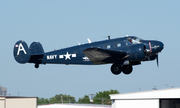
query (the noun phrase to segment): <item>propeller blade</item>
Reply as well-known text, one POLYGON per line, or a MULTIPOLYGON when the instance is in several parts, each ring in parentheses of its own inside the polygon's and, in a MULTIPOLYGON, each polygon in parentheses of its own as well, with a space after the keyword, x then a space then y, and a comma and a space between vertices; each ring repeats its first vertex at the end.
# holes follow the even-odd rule
POLYGON ((150 53, 151 52, 152 54, 151 42, 149 42, 150 53))
POLYGON ((156 56, 157 66, 158 68, 159 66, 158 57, 158 53, 156 56))

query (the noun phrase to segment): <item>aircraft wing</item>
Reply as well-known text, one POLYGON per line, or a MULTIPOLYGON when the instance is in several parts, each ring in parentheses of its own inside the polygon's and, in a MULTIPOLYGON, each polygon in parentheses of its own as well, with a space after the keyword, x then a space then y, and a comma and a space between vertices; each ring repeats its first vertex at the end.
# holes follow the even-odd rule
POLYGON ((126 54, 126 52, 115 51, 106 49, 94 48, 90 48, 83 50, 83 53, 89 58, 92 63, 93 61, 93 64, 102 64, 113 63, 124 59, 122 58, 125 58, 126 54))

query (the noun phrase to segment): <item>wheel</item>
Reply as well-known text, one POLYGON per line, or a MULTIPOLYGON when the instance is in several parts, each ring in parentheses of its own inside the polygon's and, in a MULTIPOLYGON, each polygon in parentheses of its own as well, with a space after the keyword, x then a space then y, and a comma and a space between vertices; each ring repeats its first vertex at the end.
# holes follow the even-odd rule
POLYGON ((35 64, 35 68, 39 68, 39 64, 35 64))
POLYGON ((111 72, 115 75, 116 75, 120 74, 122 70, 121 66, 117 64, 113 64, 111 67, 111 72))
POLYGON ((133 69, 134 68, 130 65, 124 65, 123 68, 123 73, 127 75, 131 73, 133 69))

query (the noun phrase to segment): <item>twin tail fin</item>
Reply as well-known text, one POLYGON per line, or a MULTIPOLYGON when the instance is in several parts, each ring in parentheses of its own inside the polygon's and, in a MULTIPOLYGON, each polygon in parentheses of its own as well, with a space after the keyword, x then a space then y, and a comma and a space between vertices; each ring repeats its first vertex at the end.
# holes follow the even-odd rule
POLYGON ((33 42, 28 49, 28 46, 25 41, 21 40, 19 40, 19 41, 15 43, 14 47, 14 51, 13 52, 15 60, 19 63, 28 63, 26 62, 30 63, 41 64, 42 62, 43 57, 44 55, 44 51, 42 46, 40 42, 33 42))

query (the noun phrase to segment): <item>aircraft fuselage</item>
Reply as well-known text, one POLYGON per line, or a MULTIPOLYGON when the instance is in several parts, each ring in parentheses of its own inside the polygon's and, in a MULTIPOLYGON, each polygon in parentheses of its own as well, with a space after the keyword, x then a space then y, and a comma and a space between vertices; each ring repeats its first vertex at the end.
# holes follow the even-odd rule
MULTIPOLYGON (((130 51, 129 39, 133 39, 137 37, 131 36, 127 36, 129 37, 126 37, 114 39, 107 40, 96 42, 84 44, 62 49, 49 52, 45 53, 43 59, 42 63, 49 64, 49 63, 58 64, 74 64, 89 65, 93 65, 93 64, 90 60, 82 51, 88 48, 98 48, 117 51, 122 51, 127 53, 127 55, 130 51)), ((151 44, 151 53, 148 55, 152 56, 159 52, 163 49, 164 46, 162 42, 149 40, 141 40, 141 42, 132 44, 132 45, 137 44, 144 44, 146 48, 150 50, 149 43, 151 44)), ((137 60, 131 60, 131 59, 127 57, 126 60, 135 61, 139 61, 137 60)), ((141 61, 146 61, 146 59, 145 59, 141 61)))
POLYGON ((164 44, 163 43, 159 41, 149 40, 143 40, 134 36, 126 36, 126 37, 104 40, 105 41, 92 42, 88 39, 89 43, 61 49, 48 52, 45 53, 42 46, 39 42, 34 42, 30 45, 29 49, 25 42, 21 40, 17 42, 14 46, 14 57, 17 62, 22 63, 35 63, 35 67, 38 68, 40 63, 41 64, 63 64, 70 65, 68 64, 85 65, 93 65, 108 64, 112 63, 111 69, 112 73, 116 75, 120 73, 121 73, 121 71, 126 74, 130 74, 132 71, 132 66, 141 64, 141 61, 148 61, 157 59, 157 65, 158 63, 158 53, 164 48, 164 44))

